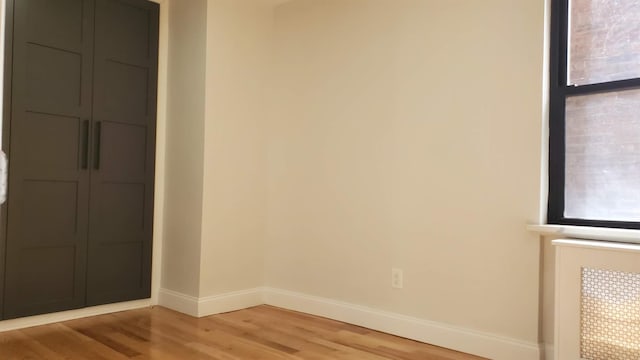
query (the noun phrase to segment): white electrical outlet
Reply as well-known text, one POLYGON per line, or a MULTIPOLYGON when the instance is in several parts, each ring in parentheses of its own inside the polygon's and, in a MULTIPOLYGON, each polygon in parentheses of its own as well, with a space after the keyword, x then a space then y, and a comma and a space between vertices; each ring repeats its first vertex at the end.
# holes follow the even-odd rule
POLYGON ((397 288, 399 289, 403 288, 403 270, 398 268, 392 268, 392 279, 391 285, 393 288, 397 288))

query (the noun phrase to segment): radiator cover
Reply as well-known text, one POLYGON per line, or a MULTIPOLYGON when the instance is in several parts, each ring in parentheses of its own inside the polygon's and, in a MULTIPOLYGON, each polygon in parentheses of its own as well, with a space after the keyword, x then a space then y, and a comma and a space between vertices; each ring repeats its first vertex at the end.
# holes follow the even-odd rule
POLYGON ((614 360, 625 360, 640 359, 640 245, 566 239, 553 241, 556 251, 555 359, 614 360))

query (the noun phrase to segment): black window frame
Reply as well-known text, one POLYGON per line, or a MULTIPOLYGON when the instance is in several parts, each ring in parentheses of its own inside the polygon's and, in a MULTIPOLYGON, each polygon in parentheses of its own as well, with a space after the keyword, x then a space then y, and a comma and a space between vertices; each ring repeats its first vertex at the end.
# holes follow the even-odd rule
POLYGON ((550 58, 549 129, 548 205, 547 212, 547 223, 557 225, 568 225, 613 228, 640 229, 640 218, 638 222, 570 218, 564 217, 565 201, 565 111, 567 98, 572 96, 594 94, 634 89, 640 89, 640 78, 636 78, 584 85, 568 86, 568 55, 570 12, 570 0, 551 0, 550 58))

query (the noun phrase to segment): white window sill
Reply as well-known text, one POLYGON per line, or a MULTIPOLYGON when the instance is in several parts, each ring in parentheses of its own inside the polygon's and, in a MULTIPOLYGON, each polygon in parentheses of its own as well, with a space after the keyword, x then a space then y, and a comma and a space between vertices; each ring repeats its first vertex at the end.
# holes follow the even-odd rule
POLYGON ((640 244, 640 230, 622 229, 595 227, 560 225, 527 225, 527 231, 538 233, 545 236, 574 238, 579 239, 613 241, 640 244))

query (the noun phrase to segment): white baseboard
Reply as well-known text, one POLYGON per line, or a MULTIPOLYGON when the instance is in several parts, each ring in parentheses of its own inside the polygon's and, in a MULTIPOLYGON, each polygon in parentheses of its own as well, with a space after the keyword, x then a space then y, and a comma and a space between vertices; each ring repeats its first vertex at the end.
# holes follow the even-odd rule
POLYGON ((264 304, 263 297, 263 288, 255 288, 246 290, 199 298, 166 289, 160 289, 159 296, 159 305, 196 317, 200 317, 243 309, 254 306, 264 304))
POLYGON ((200 317, 243 309, 264 304, 263 296, 264 292, 264 288, 255 288, 251 289, 239 291, 201 298, 199 299, 198 308, 198 316, 200 317))
POLYGON ((158 301, 158 305, 186 314, 191 316, 198 317, 198 305, 199 299, 196 297, 174 291, 172 290, 161 288, 159 291, 158 301))
POLYGON ((0 332, 25 328, 72 320, 87 317, 107 314, 117 312, 138 309, 148 307, 154 305, 150 299, 144 299, 113 304, 103 305, 48 314, 27 317, 16 319, 0 321, 0 332))
POLYGON ((518 340, 426 320, 378 310, 358 305, 293 292, 270 288, 264 288, 264 299, 266 304, 337 320, 427 343, 496 360, 539 360, 541 356, 541 350, 539 344, 525 342, 518 340))

